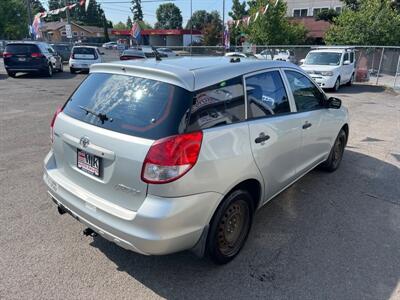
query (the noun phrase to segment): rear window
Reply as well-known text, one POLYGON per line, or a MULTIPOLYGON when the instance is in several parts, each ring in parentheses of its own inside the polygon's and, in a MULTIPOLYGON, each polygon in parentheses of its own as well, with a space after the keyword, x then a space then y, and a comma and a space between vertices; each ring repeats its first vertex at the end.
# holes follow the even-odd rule
POLYGON ((170 84, 154 80, 131 76, 100 73, 91 73, 66 103, 63 112, 74 118, 96 126, 122 133, 149 139, 157 139, 181 133, 185 130, 192 97, 191 93, 184 89, 170 84), (85 111, 85 108, 97 113, 105 114, 108 120, 102 122, 99 117, 85 111))
POLYGON ((95 50, 96 49, 92 48, 76 47, 78 48, 73 48, 73 50, 74 58, 81 59, 97 59, 97 55, 95 50))
POLYGON ((6 47, 5 52, 9 52, 13 54, 29 54, 37 52, 40 52, 39 48, 35 45, 31 44, 8 44, 6 47))

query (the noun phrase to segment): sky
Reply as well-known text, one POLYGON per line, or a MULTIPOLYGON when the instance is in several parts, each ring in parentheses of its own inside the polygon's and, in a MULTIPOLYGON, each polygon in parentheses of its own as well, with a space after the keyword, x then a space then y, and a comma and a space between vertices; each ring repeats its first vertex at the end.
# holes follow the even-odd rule
MULTIPOLYGON (((181 9, 183 20, 183 26, 185 26, 190 17, 190 0, 177 0, 173 1, 151 0, 142 0, 142 8, 145 21, 153 25, 156 21, 156 10, 160 4, 172 2, 181 9), (147 3, 146 1, 152 1, 147 3)), ((130 2, 130 0, 97 0, 101 5, 106 15, 106 17, 114 23, 118 23, 119 21, 126 22, 128 16, 132 16, 129 3, 120 3, 123 2, 130 2)), ((224 0, 192 0, 193 12, 197 10, 205 10, 209 11, 216 10, 220 13, 222 19, 223 2, 224 0)), ((232 4, 232 0, 225 0, 225 21, 229 18, 228 13, 230 11, 232 4)))

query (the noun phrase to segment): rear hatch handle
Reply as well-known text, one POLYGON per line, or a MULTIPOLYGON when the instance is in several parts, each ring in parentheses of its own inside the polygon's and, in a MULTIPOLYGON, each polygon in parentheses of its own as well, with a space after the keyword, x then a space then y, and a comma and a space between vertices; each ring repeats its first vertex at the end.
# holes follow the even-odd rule
POLYGON ((88 143, 84 143, 83 142, 84 146, 80 143, 80 141, 88 138, 84 137, 80 138, 80 139, 65 133, 62 134, 62 139, 68 144, 72 146, 88 152, 100 157, 102 157, 109 160, 115 160, 115 153, 112 151, 101 147, 90 142, 88 143))

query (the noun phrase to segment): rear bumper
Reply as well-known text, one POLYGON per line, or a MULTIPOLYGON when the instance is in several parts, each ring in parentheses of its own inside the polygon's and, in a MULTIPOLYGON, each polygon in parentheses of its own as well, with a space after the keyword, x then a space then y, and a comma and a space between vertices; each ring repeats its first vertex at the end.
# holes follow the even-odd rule
POLYGON ((29 66, 25 65, 17 66, 9 65, 5 65, 5 69, 8 71, 17 72, 41 72, 45 70, 47 70, 48 65, 39 65, 29 66))
POLYGON ((97 207, 82 197, 75 191, 69 190, 58 177, 54 158, 52 151, 46 156, 45 163, 44 180, 48 187, 48 192, 56 204, 61 206, 75 218, 105 238, 128 250, 147 255, 160 255, 172 253, 192 248, 199 240, 205 227, 209 224, 211 218, 222 197, 220 193, 210 192, 175 198, 165 198, 148 195, 137 211, 129 211, 123 208, 117 207, 112 208, 113 203, 108 203, 111 209, 97 207), (118 210, 125 213, 118 214, 118 210))

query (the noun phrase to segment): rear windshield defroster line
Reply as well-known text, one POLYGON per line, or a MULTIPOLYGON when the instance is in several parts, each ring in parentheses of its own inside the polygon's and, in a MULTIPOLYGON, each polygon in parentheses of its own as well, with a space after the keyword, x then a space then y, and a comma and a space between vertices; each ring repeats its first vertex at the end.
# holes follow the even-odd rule
POLYGON ((65 104, 63 112, 69 116, 89 124, 117 132, 148 139, 157 139, 185 132, 192 99, 192 93, 180 87, 163 82, 134 76, 100 73, 92 73, 81 84, 65 104), (110 120, 103 123, 96 115, 88 113, 80 107, 89 109, 97 114, 106 115, 110 120))

